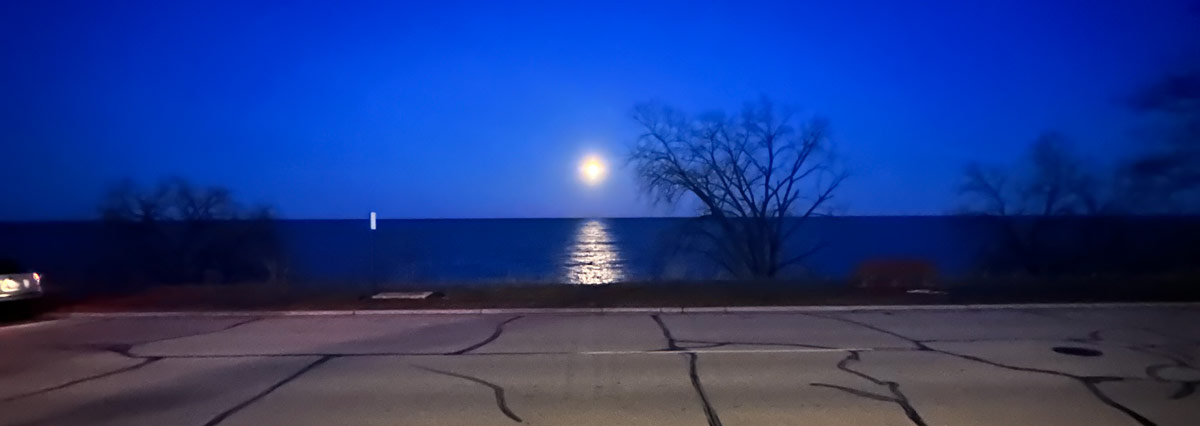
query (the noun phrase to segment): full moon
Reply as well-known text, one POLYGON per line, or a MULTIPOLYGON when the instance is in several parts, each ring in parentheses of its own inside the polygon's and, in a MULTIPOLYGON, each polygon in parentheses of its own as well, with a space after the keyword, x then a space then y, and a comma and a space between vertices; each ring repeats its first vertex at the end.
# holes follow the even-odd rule
POLYGON ((582 161, 580 168, 580 173, 583 180, 589 184, 596 184, 603 180, 606 173, 606 169, 602 160, 596 156, 589 156, 582 161))

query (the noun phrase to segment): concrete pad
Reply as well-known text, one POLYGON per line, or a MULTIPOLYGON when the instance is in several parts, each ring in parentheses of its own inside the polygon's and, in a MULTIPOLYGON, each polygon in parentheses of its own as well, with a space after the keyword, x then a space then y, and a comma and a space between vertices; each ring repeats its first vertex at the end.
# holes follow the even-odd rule
POLYGON ((636 351, 661 349, 667 346, 666 340, 650 315, 531 315, 512 322, 507 325, 503 334, 493 342, 472 352, 475 353, 507 353, 552 352, 572 353, 590 351, 636 351))
POLYGON ((218 333, 154 343, 135 347, 132 352, 145 356, 206 355, 355 354, 384 353, 443 353, 458 350, 484 340, 493 333, 498 324, 512 317, 506 316, 454 316, 450 315, 420 316, 395 316, 283 317, 265 319, 218 333))
POLYGON ((465 377, 492 384, 504 391, 505 407, 524 424, 536 425, 609 426, 615 424, 648 425, 704 425, 705 416, 688 379, 685 360, 679 355, 644 354, 616 356, 558 355, 510 355, 443 357, 360 357, 335 359, 308 373, 228 419, 222 426, 254 426, 267 424, 312 425, 352 424, 357 425, 498 425, 518 423, 501 410, 493 388, 465 377))
POLYGON ((178 359, 157 361, 138 369, 20 400, 0 404, 0 425, 24 426, 41 425, 114 425, 125 426, 200 425, 224 411, 252 397, 313 361, 309 358, 239 358, 235 359, 178 359))
POLYGON ((889 311, 850 313, 830 313, 825 315, 869 324, 917 340, 964 340, 1043 339, 1056 340, 1085 338, 1096 329, 1082 324, 1060 321, 1017 310, 962 310, 958 311, 889 311))
MULTIPOLYGON (((724 349, 776 347, 771 344, 813 345, 835 348, 888 347, 893 348, 914 347, 909 342, 884 333, 826 318, 797 314, 684 314, 680 315, 664 315, 660 317, 670 330, 675 338, 682 341, 760 343, 761 345, 748 345, 734 344, 720 347, 724 349)), ((693 343, 681 342, 680 346, 687 346, 693 343)))

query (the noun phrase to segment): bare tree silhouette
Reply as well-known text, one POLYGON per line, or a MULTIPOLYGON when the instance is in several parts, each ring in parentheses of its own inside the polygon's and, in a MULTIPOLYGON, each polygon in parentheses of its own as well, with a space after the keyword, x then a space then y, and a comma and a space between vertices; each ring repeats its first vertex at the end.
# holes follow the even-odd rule
POLYGON ((228 189, 221 187, 199 187, 179 178, 168 178, 151 188, 144 188, 129 179, 114 185, 101 201, 100 214, 124 250, 125 261, 147 279, 160 283, 240 280, 245 279, 277 279, 282 270, 281 249, 272 224, 274 216, 269 207, 246 208, 237 203, 228 189))
POLYGON ((735 275, 774 277, 783 269, 800 262, 816 248, 791 254, 787 242, 808 217, 824 213, 835 191, 847 176, 835 160, 830 149, 828 120, 816 118, 800 121, 796 114, 778 111, 768 99, 747 105, 737 117, 728 117, 721 113, 713 113, 694 118, 665 105, 650 103, 637 105, 632 116, 643 130, 629 156, 642 189, 658 202, 676 204, 691 196, 700 204, 702 214, 692 231, 699 237, 697 249, 735 275))
POLYGON ((1129 204, 1141 213, 1164 214, 1194 214, 1200 212, 1200 67, 1187 72, 1168 74, 1140 91, 1130 99, 1129 105, 1147 120, 1151 130, 1143 153, 1125 166, 1126 187, 1124 192, 1130 200, 1129 204))
POLYGON ((973 163, 967 166, 959 190, 964 203, 963 210, 967 213, 1000 216, 1051 216, 1101 213, 1112 208, 1112 198, 1105 195, 1100 180, 1071 149, 1062 135, 1048 131, 1037 138, 1031 146, 1024 164, 1011 171, 992 165, 973 163))
MULTIPOLYGON (((1023 162, 1012 169, 974 163, 967 166, 959 191, 963 204, 961 209, 964 213, 992 217, 1000 234, 1002 246, 1000 256, 1013 259, 1026 273, 1043 274, 1063 267, 1068 261, 1064 255, 1071 251, 1056 246, 1063 243, 1061 217, 1113 213, 1114 199, 1101 181, 1069 147, 1064 137, 1058 133, 1047 132, 1038 137, 1031 146, 1023 162)), ((993 259, 989 263, 1007 263, 993 259)))

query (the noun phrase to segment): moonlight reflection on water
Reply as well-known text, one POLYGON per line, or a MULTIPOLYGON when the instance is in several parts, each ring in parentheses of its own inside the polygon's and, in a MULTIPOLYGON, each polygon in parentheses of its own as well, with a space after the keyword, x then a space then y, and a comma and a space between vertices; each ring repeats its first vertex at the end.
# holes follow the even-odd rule
POLYGON ((568 261, 567 282, 574 284, 592 285, 613 283, 622 279, 624 274, 622 268, 620 254, 604 222, 599 220, 589 220, 582 222, 576 234, 575 243, 568 261))

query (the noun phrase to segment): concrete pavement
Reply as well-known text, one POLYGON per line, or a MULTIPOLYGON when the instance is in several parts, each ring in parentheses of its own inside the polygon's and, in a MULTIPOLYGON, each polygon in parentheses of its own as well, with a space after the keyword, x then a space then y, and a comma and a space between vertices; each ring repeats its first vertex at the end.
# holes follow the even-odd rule
POLYGON ((1000 425, 1023 424, 1088 425, 1200 425, 1200 309, 1180 306, 1076 309, 875 310, 868 312, 633 314, 375 315, 296 317, 206 317, 76 318, 0 330, 0 425, 491 425, 514 424, 549 425, 1000 425))

